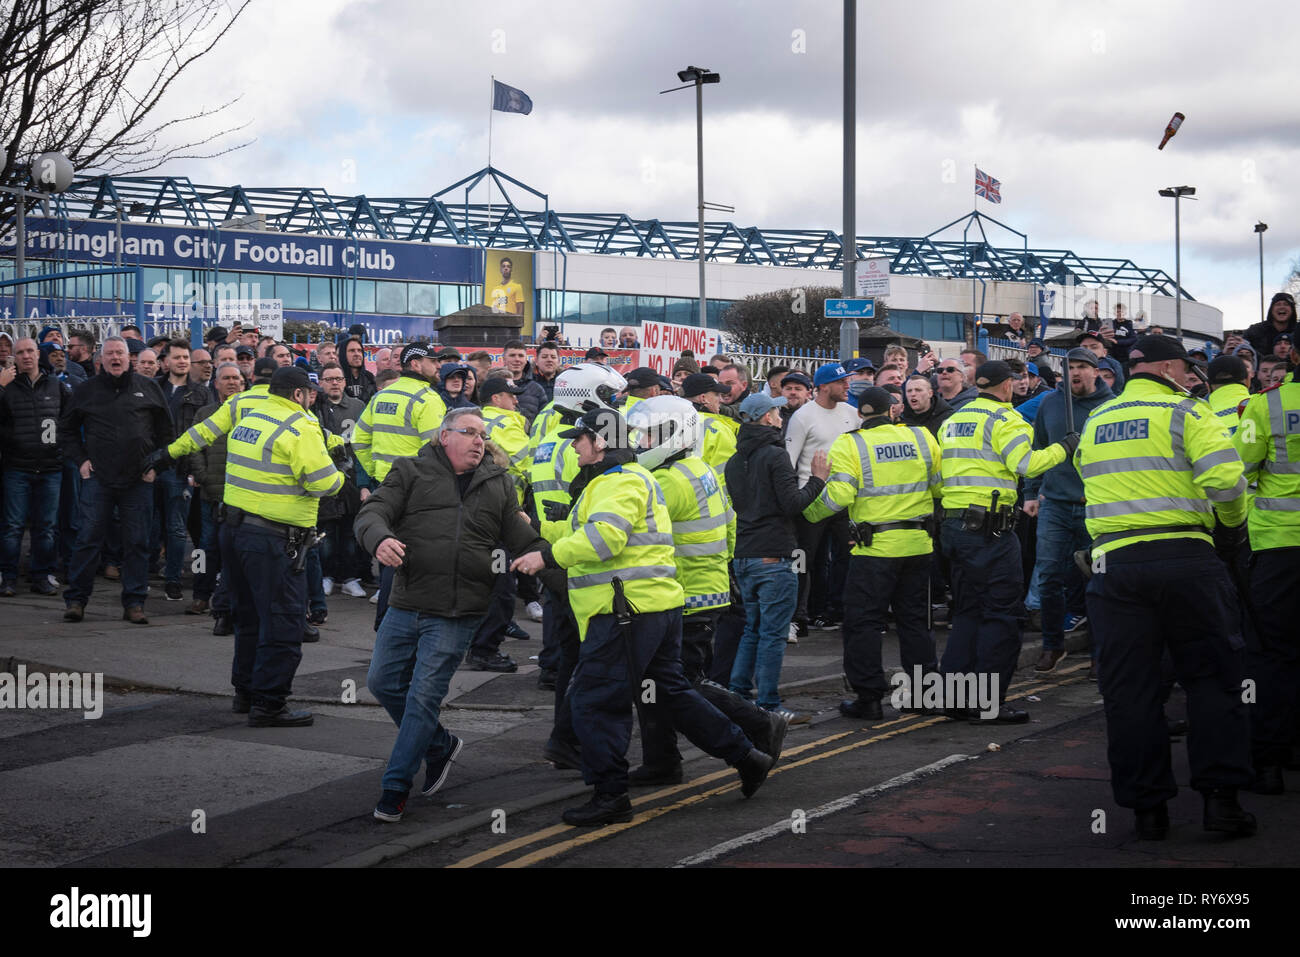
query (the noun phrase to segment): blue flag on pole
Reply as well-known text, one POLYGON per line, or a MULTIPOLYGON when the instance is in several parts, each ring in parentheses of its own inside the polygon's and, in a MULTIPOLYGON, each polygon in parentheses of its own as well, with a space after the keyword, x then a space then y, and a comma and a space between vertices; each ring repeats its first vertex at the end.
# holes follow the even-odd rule
POLYGON ((530 114, 533 107, 532 99, 522 91, 518 89, 494 80, 494 93, 493 109, 499 111, 510 113, 530 114))
POLYGON ((1053 307, 1056 291, 1041 288, 1037 291, 1039 320, 1039 328, 1038 337, 1045 340, 1050 313, 1053 307))

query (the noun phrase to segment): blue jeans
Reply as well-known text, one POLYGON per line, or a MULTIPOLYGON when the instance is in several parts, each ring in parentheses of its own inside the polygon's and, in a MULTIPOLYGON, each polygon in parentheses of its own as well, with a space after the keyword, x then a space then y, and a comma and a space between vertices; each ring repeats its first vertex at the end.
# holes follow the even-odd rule
POLYGON ((162 516, 165 535, 165 556, 164 579, 166 583, 180 583, 183 569, 188 556, 187 541, 187 521, 190 499, 186 494, 188 489, 186 481, 170 468, 158 474, 156 482, 160 490, 163 505, 162 516))
POLYGON ((148 590, 148 528, 152 512, 153 484, 139 481, 124 488, 110 488, 103 485, 93 475, 82 483, 80 527, 76 547, 71 558, 68 587, 64 594, 65 604, 87 605, 93 590, 95 572, 110 529, 115 527, 120 533, 121 557, 122 607, 143 606, 148 590))
POLYGON ((1064 650, 1064 620, 1068 609, 1083 610, 1083 578, 1073 561, 1074 551, 1089 547, 1091 541, 1084 522, 1084 505, 1043 499, 1038 518, 1037 556, 1034 574, 1039 577, 1039 594, 1041 606, 1043 650, 1064 650))
POLYGON ((24 527, 31 522, 31 556, 29 574, 32 581, 38 581, 55 572, 56 562, 55 536, 62 479, 61 472, 35 473, 11 468, 5 470, 3 477, 3 538, 0 547, 0 578, 13 580, 17 577, 24 527))
POLYGON ((756 686, 758 706, 771 710, 780 706, 778 687, 785 649, 798 598, 798 578, 788 557, 771 562, 760 558, 736 558, 733 563, 746 613, 746 626, 737 650, 730 678, 730 691, 746 696, 756 686))
MULTIPOLYGON (((216 521, 216 513, 219 503, 203 501, 200 510, 200 539, 199 546, 204 558, 204 571, 195 575, 193 594, 195 599, 212 601, 214 611, 219 610, 217 603, 213 601, 221 568, 221 555, 218 532, 219 527, 216 521)), ((227 599, 219 608, 229 613, 229 603, 227 599)))
POLYGON ((382 789, 407 793, 423 758, 434 764, 445 759, 452 749, 451 736, 439 722, 440 709, 455 670, 461 662, 481 618, 447 618, 389 607, 378 632, 367 678, 367 686, 400 729, 382 783, 382 789))

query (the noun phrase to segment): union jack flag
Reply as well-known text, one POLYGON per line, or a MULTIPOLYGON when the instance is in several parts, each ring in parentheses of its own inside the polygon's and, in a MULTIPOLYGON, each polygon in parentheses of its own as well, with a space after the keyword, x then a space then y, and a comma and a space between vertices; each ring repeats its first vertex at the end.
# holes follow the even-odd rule
POLYGON ((975 195, 996 204, 1000 204, 1001 200, 1000 193, 1000 182, 977 168, 975 180, 975 195))

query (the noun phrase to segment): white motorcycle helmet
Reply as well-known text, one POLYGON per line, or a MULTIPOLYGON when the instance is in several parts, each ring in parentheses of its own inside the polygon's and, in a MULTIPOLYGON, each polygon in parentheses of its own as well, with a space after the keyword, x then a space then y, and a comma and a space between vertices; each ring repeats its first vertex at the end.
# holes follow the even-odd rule
POLYGON ((683 451, 688 455, 698 455, 702 446, 703 433, 698 409, 690 401, 676 396, 662 395, 640 401, 626 415, 627 427, 640 437, 637 459, 639 464, 650 470, 658 468, 669 458, 683 451))
POLYGON ((597 408, 614 408, 613 401, 615 395, 626 388, 626 379, 611 368, 595 363, 582 363, 564 369, 556 379, 553 396, 553 401, 556 408, 579 415, 597 408))

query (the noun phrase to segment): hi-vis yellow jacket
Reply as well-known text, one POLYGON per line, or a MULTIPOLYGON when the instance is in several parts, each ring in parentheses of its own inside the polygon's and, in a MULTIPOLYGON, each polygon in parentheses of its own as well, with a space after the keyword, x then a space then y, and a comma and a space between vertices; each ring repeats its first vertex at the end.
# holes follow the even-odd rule
POLYGON ((295 403, 279 396, 269 395, 255 409, 244 414, 228 437, 224 502, 267 520, 302 527, 315 526, 320 496, 336 494, 343 487, 344 477, 329 457, 318 421, 295 403))
POLYGON ((684 616, 730 606, 728 562, 735 548, 736 517, 719 476, 699 457, 689 456, 657 468, 653 474, 663 491, 672 526, 677 580, 684 590, 684 616))
POLYGON ((415 456, 426 443, 435 439, 446 410, 443 400, 424 378, 404 374, 399 379, 373 396, 355 425, 352 442, 354 453, 365 472, 381 483, 397 458, 415 456))
MULTIPOLYGON (((928 519, 933 513, 934 501, 942 492, 940 447, 927 429, 885 423, 843 434, 834 440, 830 450, 831 474, 821 495, 803 511, 808 521, 819 521, 848 508, 851 522, 881 524, 928 519)), ((884 557, 904 557, 928 554, 934 549, 930 535, 924 528, 889 529, 873 536, 871 546, 853 545, 853 555, 884 557)))
POLYGON ((685 593, 676 579, 672 526, 663 491, 649 472, 635 463, 613 467, 590 481, 572 508, 569 534, 555 542, 551 552, 556 563, 568 571, 568 598, 579 627, 580 639, 584 640, 592 616, 613 613, 614 591, 612 581, 616 576, 624 582, 625 595, 632 609, 642 614, 683 607, 685 593))
POLYGON ((201 450, 209 446, 223 435, 228 434, 246 413, 260 407, 261 403, 269 397, 269 383, 259 383, 245 391, 236 393, 228 399, 208 418, 195 424, 168 446, 167 453, 174 460, 201 450))
POLYGON ((1085 521, 1093 541, 1092 556, 1140 542, 1182 537, 1211 541, 1216 509, 1225 525, 1239 525, 1246 517, 1246 485, 1242 462, 1209 406, 1153 376, 1140 373, 1129 380, 1122 394, 1095 409, 1085 422, 1074 462, 1083 480, 1086 500, 1085 521))
POLYGON ((489 439, 498 445, 510 458, 509 470, 522 500, 522 491, 526 487, 529 456, 528 444, 529 438, 525 418, 521 413, 492 406, 484 406, 482 412, 489 439))
POLYGON ((972 505, 991 506, 993 490, 998 490, 998 509, 1014 506, 1017 496, 1018 478, 1036 476, 1065 461, 1065 448, 1057 443, 1036 452, 1032 449, 1033 427, 1014 411, 1011 405, 981 394, 952 415, 944 425, 941 448, 943 485, 942 504, 945 509, 961 509, 972 505))
POLYGON ((1300 384, 1293 373, 1280 386, 1251 398, 1242 416, 1240 425, 1233 437, 1233 444, 1243 461, 1247 477, 1257 482, 1257 491, 1250 503, 1248 523, 1251 548, 1255 551, 1300 546, 1300 384))

